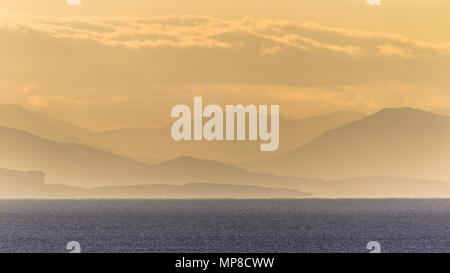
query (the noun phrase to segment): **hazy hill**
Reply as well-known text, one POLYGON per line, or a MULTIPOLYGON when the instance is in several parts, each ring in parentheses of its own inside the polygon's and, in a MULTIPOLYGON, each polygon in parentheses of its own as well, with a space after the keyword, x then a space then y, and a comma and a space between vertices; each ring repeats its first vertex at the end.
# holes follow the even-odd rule
POLYGON ((7 185, 20 184, 44 184, 45 182, 45 175, 43 172, 37 171, 33 171, 23 172, 12 170, 0 168, 0 182, 4 185, 9 184, 7 185))
POLYGON ((302 177, 340 179, 340 178, 374 176, 404 177, 421 179, 450 181, 450 117, 433 114, 419 110, 408 108, 400 109, 385 109, 373 115, 340 127, 324 134, 303 146, 280 156, 265 160, 253 162, 247 166, 251 170, 277 174, 302 177))
POLYGON ((304 180, 298 178, 277 176, 270 174, 262 174, 252 172, 226 164, 218 162, 187 157, 182 157, 172 160, 153 166, 154 174, 165 179, 164 181, 177 184, 194 182, 209 183, 215 183, 235 185, 251 185, 268 187, 296 189, 301 191, 299 183, 304 180))
POLYGON ((45 184, 45 173, 38 171, 23 172, 4 169, 0 169, 0 198, 16 199, 19 198, 55 198, 59 199, 76 198, 140 198, 169 198, 173 199, 182 198, 241 198, 245 199, 254 198, 296 198, 310 195, 296 190, 277 188, 272 188, 255 186, 233 185, 197 183, 181 185, 148 185, 104 187, 98 188, 86 189, 55 184, 45 184))
POLYGON ((52 126, 64 132, 69 135, 81 140, 85 141, 89 139, 96 134, 92 131, 88 129, 79 127, 68 122, 62 121, 56 118, 49 115, 38 112, 33 112, 34 115, 52 126))
POLYGON ((170 125, 159 129, 143 128, 127 128, 101 132, 95 132, 60 121, 47 115, 37 113, 35 114, 46 122, 72 136, 97 147, 103 147, 115 152, 149 164, 182 156, 188 156, 211 160, 216 160, 228 162, 240 162, 263 158, 278 154, 300 146, 329 130, 362 118, 364 114, 353 112, 337 112, 329 114, 296 120, 280 119, 280 146, 278 151, 270 153, 261 153, 259 149, 259 143, 249 141, 241 142, 210 142, 206 141, 176 142, 170 137, 170 125))
MULTIPOLYGON (((245 199, 254 198, 298 198, 311 196, 315 198, 450 198, 450 182, 439 181, 421 180, 387 177, 370 177, 352 178, 340 180, 314 180, 298 179, 293 183, 283 186, 279 184, 272 187, 267 186, 263 187, 256 185, 236 185, 212 183, 192 183, 176 185, 163 184, 95 187, 87 189, 59 184, 45 184, 45 174, 41 171, 23 172, 0 169, 0 198, 55 198, 59 199, 88 198, 139 198, 175 199, 180 198, 241 198, 245 199)), ((178 164, 190 161, 190 167, 195 170, 203 166, 204 161, 188 158, 180 158, 180 159, 165 163, 162 167, 172 170, 180 169, 178 164)), ((211 166, 216 171, 239 171, 219 163, 207 162, 205 167, 211 166)))
POLYGON ((110 185, 135 184, 152 183, 149 180, 149 167, 144 164, 100 150, 77 144, 58 143, 15 129, 0 127, 0 166, 11 169, 22 170, 43 170, 47 175, 47 181, 53 183, 82 186, 110 185))
POLYGON ((41 138, 16 129, 0 127, 0 166, 11 169, 22 170, 42 170, 47 174, 47 183, 58 184, 64 184, 72 186, 92 187, 121 185, 162 184, 213 183, 243 185, 252 185, 272 187, 294 188, 299 179, 286 177, 279 177, 272 175, 252 173, 238 168, 216 162, 184 157, 161 164, 153 166, 148 165, 107 152, 78 144, 59 143, 41 138))
POLYGON ((216 161, 210 161, 184 156, 169 160, 154 166, 159 170, 176 171, 183 170, 184 173, 188 172, 192 174, 195 173, 200 173, 205 175, 228 174, 234 174, 232 175, 241 174, 245 174, 249 172, 231 165, 226 164, 216 161))
MULTIPOLYGON (((34 115, 44 122, 49 124, 53 127, 61 131, 75 139, 74 143, 83 144, 88 146, 120 155, 128 158, 133 157, 126 153, 122 153, 114 147, 109 147, 97 139, 98 133, 85 128, 82 128, 67 122, 62 121, 58 119, 42 113, 37 112, 33 112, 33 116, 34 115)), ((151 162, 151 158, 147 158, 144 160, 138 160, 146 163, 151 162)), ((154 158, 154 162, 158 162, 160 161, 154 158)), ((28 130, 22 129, 26 132, 28 130)), ((42 135, 36 134, 38 136, 42 135)), ((66 140, 62 142, 67 142, 66 140)))
POLYGON ((76 138, 71 135, 66 133, 62 130, 56 128, 40 118, 38 116, 19 105, 0 105, 0 126, 6 127, 13 128, 25 131, 35 135, 59 142, 80 142, 80 140, 76 138))
POLYGON ((358 112, 346 111, 338 111, 326 115, 314 116, 308 118, 295 120, 283 119, 281 121, 280 133, 283 139, 280 138, 280 147, 279 152, 282 153, 299 147, 328 131, 361 119, 367 115, 358 112))
POLYGON ((19 198, 25 195, 33 194, 40 191, 44 186, 45 180, 45 176, 43 172, 36 171, 24 172, 0 168, 0 198, 19 198))
POLYGON ((134 158, 141 159, 148 157, 153 159, 148 163, 154 163, 154 158, 167 159, 183 156, 188 156, 211 160, 217 160, 225 162, 240 162, 263 158, 275 155, 303 145, 314 138, 325 132, 363 117, 363 114, 352 112, 337 112, 331 114, 303 119, 297 120, 280 119, 280 147, 276 152, 266 153, 260 153, 260 143, 253 141, 240 141, 228 142, 226 141, 216 142, 201 141, 177 142, 171 138, 169 126, 159 129, 137 128, 128 128, 102 132, 94 135, 89 140, 120 152, 124 154, 130 155, 134 158))
MULTIPOLYGON (((54 184, 44 184, 45 176, 43 172, 23 172, 0 169, 0 198, 27 198, 86 199, 93 198, 97 199, 112 198, 136 198, 140 199, 147 198, 166 199, 189 198, 240 198, 244 199, 255 198, 298 198, 311 196, 317 198, 450 198, 450 182, 420 180, 386 177, 372 177, 352 178, 341 180, 298 180, 297 183, 291 185, 293 189, 279 187, 264 187, 253 185, 234 185, 210 183, 191 183, 179 185, 170 185, 166 184, 148 185, 111 186, 86 189, 71 186, 54 184)), ((190 159, 186 158, 163 164, 167 167, 178 169, 177 164, 190 159)), ((216 165, 216 171, 225 170, 229 167, 216 165)), ((203 162, 192 160, 192 167, 197 169, 197 165, 203 162)))

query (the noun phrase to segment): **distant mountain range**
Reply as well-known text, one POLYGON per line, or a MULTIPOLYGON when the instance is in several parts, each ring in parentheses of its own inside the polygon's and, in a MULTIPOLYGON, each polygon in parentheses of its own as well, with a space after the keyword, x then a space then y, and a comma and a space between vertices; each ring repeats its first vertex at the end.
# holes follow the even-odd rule
POLYGON ((327 131, 348 123, 355 120, 361 119, 364 115, 356 112, 336 112, 331 114, 303 119, 298 120, 280 119, 280 145, 278 151, 267 153, 260 153, 260 142, 250 141, 237 141, 231 142, 227 141, 211 142, 206 141, 184 142, 177 142, 172 139, 170 135, 170 127, 166 127, 159 129, 128 128, 102 132, 89 140, 110 148, 114 147, 122 153, 130 154, 137 159, 143 159, 147 157, 165 159, 175 158, 181 156, 188 156, 211 160, 234 163, 264 158, 280 154, 302 145, 327 131))
POLYGON ((0 127, 0 167, 24 171, 31 170, 41 170, 45 172, 49 183, 83 187, 123 186, 128 185, 153 184, 182 184, 194 182, 199 183, 219 183, 241 185, 255 185, 273 187, 282 187, 295 185, 299 178, 281 177, 268 174, 257 174, 224 164, 187 157, 183 157, 157 165, 149 165, 111 153, 79 144, 58 143, 15 129, 0 127))
POLYGON ((150 183, 149 178, 150 169, 148 165, 141 163, 107 152, 79 144, 60 143, 38 137, 23 131, 4 127, 0 127, 0 166, 4 168, 19 170, 23 171, 32 170, 43 170, 47 175, 47 180, 51 183, 65 184, 76 186, 87 186, 141 184, 150 183))
MULTIPOLYGON (((291 136, 290 145, 297 147, 289 151, 270 158, 243 163, 227 164, 218 161, 201 159, 188 156, 178 156, 173 159, 150 165, 115 151, 120 150, 130 152, 141 145, 145 151, 149 135, 158 132, 162 135, 163 129, 126 129, 101 133, 95 133, 40 114, 35 114, 17 106, 0 106, 0 112, 11 117, 10 122, 5 115, 0 118, 0 124, 11 125, 0 128, 0 167, 17 171, 0 170, 0 184, 9 190, 0 191, 0 197, 20 191, 26 194, 39 194, 56 198, 114 198, 118 197, 141 198, 211 198, 245 197, 252 198, 291 198, 308 196, 304 192, 312 193, 314 197, 349 197, 353 198, 392 197, 450 197, 450 172, 450 117, 433 114, 419 110, 408 108, 383 110, 373 115, 361 118, 353 117, 351 122, 325 132, 298 148, 293 139, 305 128, 313 128, 317 118, 318 129, 305 138, 301 138, 299 143, 323 130, 332 123, 336 125, 338 113, 331 114, 331 123, 323 122, 326 116, 291 122, 289 131, 300 130, 291 136), (116 148, 121 139, 124 147, 116 148), (43 172, 47 177, 44 185, 43 172), (123 148, 129 145, 135 148, 123 148)), ((214 157, 220 154, 218 149, 203 153, 204 144, 200 143, 172 154, 182 154, 191 149, 194 154, 197 147, 200 155, 214 157)), ((222 149, 237 157, 241 152, 222 143, 222 149)), ((164 148, 175 151, 172 144, 158 141, 161 154, 164 148)), ((251 157, 247 150, 242 147, 242 160, 251 157)), ((345 112, 338 123, 349 119, 345 112)), ((158 160, 150 154, 149 160, 158 160)), ((221 143, 212 144, 219 148, 221 143)))
POLYGON ((0 126, 5 127, 23 130, 32 134, 40 136, 47 139, 59 142, 81 142, 81 139, 79 139, 70 134, 65 133, 64 130, 61 130, 51 125, 40 118, 35 114, 27 110, 19 105, 0 105, 0 126))
POLYGON ((110 198, 114 199, 133 198, 140 199, 144 198, 163 199, 177 199, 181 198, 185 199, 204 198, 239 198, 243 199, 266 198, 296 198, 311 195, 290 189, 273 188, 254 186, 247 186, 216 184, 198 183, 187 184, 179 186, 175 185, 146 185, 126 186, 106 187, 86 189, 64 185, 50 184, 45 184, 45 175, 41 172, 22 172, 4 169, 0 169, 0 198, 16 199, 19 198, 48 198, 65 199, 69 198, 84 199, 92 198, 99 199, 110 198))
POLYGON ((279 156, 265 160, 252 162, 246 165, 249 170, 280 175, 285 175, 309 178, 342 179, 350 177, 384 176, 391 177, 402 177, 420 179, 450 181, 450 117, 433 114, 424 111, 408 108, 400 109, 386 109, 362 119, 329 131, 301 147, 279 156))
POLYGON ((353 112, 337 112, 325 115, 296 120, 280 119, 280 146, 278 151, 270 153, 260 153, 259 148, 259 143, 247 141, 243 142, 210 142, 206 141, 194 142, 176 142, 171 138, 169 126, 160 129, 142 128, 129 128, 100 132, 96 132, 76 126, 41 113, 35 113, 27 110, 21 106, 15 105, 0 105, 0 126, 15 128, 51 140, 59 142, 84 144, 119 154, 142 162, 151 164, 182 156, 188 156, 211 160, 230 162, 240 162, 269 157, 285 152, 302 145, 329 130, 362 118, 364 114, 353 112))
POLYGON ((276 187, 263 187, 255 185, 237 185, 210 183, 189 183, 182 185, 159 184, 152 185, 109 186, 105 187, 83 188, 57 184, 46 184, 44 172, 22 172, 0 169, 0 199, 36 198, 71 199, 131 199, 199 199, 229 198, 240 199, 307 198, 311 197, 318 198, 450 198, 450 182, 420 180, 386 177, 367 177, 338 180, 297 180, 296 184, 286 185, 292 188, 283 188, 281 184, 276 187))
POLYGON ((32 171, 30 172, 22 172, 0 168, 0 198, 19 198, 25 196, 29 196, 34 195, 39 193, 43 187, 45 182, 45 176, 43 172, 32 171))

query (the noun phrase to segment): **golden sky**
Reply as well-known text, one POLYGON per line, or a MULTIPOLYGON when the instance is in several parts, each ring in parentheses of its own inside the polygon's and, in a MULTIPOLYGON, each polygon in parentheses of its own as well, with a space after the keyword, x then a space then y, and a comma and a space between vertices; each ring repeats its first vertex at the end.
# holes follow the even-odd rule
POLYGON ((384 107, 411 106, 430 110, 450 108, 450 15, 450 0, 383 0, 380 7, 368 6, 365 0, 308 0, 228 1, 200 0, 185 1, 177 0, 154 1, 140 0, 119 1, 103 0, 82 0, 81 7, 68 6, 65 0, 0 0, 0 103, 17 103, 93 129, 101 129, 131 126, 158 126, 170 122, 170 110, 174 104, 191 103, 193 96, 203 95, 205 103, 280 104, 282 115, 293 118, 344 110, 372 112, 384 107))

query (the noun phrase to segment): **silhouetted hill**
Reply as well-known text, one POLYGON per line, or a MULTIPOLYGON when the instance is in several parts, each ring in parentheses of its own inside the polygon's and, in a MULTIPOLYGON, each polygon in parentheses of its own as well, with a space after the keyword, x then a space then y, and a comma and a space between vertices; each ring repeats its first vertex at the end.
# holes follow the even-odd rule
POLYGON ((153 164, 158 161, 183 156, 188 156, 211 160, 230 162, 240 162, 262 158, 281 153, 300 146, 329 130, 362 118, 363 114, 355 112, 336 112, 325 115, 296 120, 280 119, 280 146, 278 151, 270 153, 261 153, 258 142, 251 141, 237 142, 210 142, 206 141, 176 142, 170 137, 170 125, 159 129, 143 128, 127 128, 101 132, 98 133, 69 124, 43 114, 36 114, 53 126, 91 145, 95 145, 134 159, 153 164))
POLYGON ((45 175, 43 172, 37 171, 33 171, 23 172, 12 170, 0 168, 0 181, 2 185, 9 184, 44 184, 45 182, 45 175))
POLYGON ((338 179, 350 177, 381 176, 398 177, 405 177, 421 179, 450 181, 450 169, 448 165, 450 161, 450 117, 432 114, 424 111, 408 108, 400 109, 386 109, 370 116, 330 131, 299 148, 274 158, 249 163, 247 167, 251 170, 269 173, 302 177, 338 179))
POLYGON ((55 198, 59 199, 78 198, 88 199, 91 198, 99 199, 110 198, 128 199, 135 198, 169 199, 210 198, 241 198, 245 199, 254 198, 296 198, 310 195, 295 190, 254 186, 198 183, 194 183, 177 186, 178 185, 146 185, 105 187, 86 189, 64 185, 52 184, 45 184, 45 174, 42 172, 23 172, 4 169, 0 169, 0 198, 4 199, 41 198, 55 198))
MULTIPOLYGON (((44 172, 23 172, 0 169, 0 198, 16 199, 20 198, 59 199, 102 199, 109 198, 128 199, 132 198, 139 199, 166 199, 215 198, 240 198, 244 199, 257 198, 298 198, 311 196, 315 198, 450 198, 450 182, 421 180, 387 177, 364 177, 339 180, 298 180, 296 184, 291 185, 295 189, 289 189, 277 187, 264 187, 252 185, 234 185, 210 183, 191 183, 179 185, 170 185, 166 184, 148 185, 111 186, 86 189, 71 186, 55 184, 44 184, 44 172)), ((179 159, 182 161, 191 159, 179 159)), ((201 165, 202 161, 196 162, 201 165)), ((216 166, 221 170, 221 166, 216 166)))
POLYGON ((0 126, 6 127, 13 128, 25 131, 38 136, 59 142, 80 142, 80 140, 66 133, 62 130, 56 128, 46 122, 38 117, 33 113, 27 110, 19 105, 0 105, 0 126))
POLYGON ((0 198, 20 198, 26 195, 37 193, 45 187, 45 176, 43 172, 34 171, 24 172, 0 168, 0 198))
POLYGON ((196 171, 212 173, 228 173, 241 174, 249 172, 237 167, 216 161, 206 160, 191 157, 183 156, 170 160, 169 160, 154 166, 160 169, 175 171, 183 170, 188 171, 196 171))
POLYGON ((85 141, 89 139, 94 135, 96 133, 86 128, 82 128, 68 122, 62 121, 57 118, 53 117, 49 115, 38 112, 33 112, 34 115, 52 126, 59 129, 60 130, 71 136, 85 141))
MULTIPOLYGON (((113 186, 87 188, 89 189, 58 184, 46 184, 44 180, 45 176, 43 172, 23 172, 0 169, 0 198, 4 199, 33 198, 45 199, 49 198, 64 199, 86 199, 113 198, 126 199, 135 198, 139 199, 216 198, 240 198, 244 199, 255 198, 297 198, 311 196, 315 198, 450 198, 450 182, 386 177, 362 177, 339 180, 313 180, 299 179, 294 183, 290 184, 291 189, 285 188, 280 185, 272 187, 263 187, 255 185, 235 185, 211 183, 192 183, 176 185, 163 184, 149 185, 113 186)), ((168 163, 171 170, 178 170, 178 164, 187 161, 195 170, 204 165, 202 160, 182 158, 168 163)), ((227 166, 223 167, 218 163, 210 163, 216 166, 216 170, 227 170, 227 166)))
MULTIPOLYGON (((127 157, 127 155, 121 153, 112 147, 107 147, 100 142, 95 141, 95 137, 97 133, 85 128, 82 128, 67 122, 61 121, 58 119, 42 113, 36 112, 29 112, 33 115, 43 122, 64 133, 65 135, 70 136, 68 140, 64 140, 60 141, 56 140, 58 142, 72 143, 76 143, 90 146, 91 147, 107 151, 127 157)), ((50 140, 54 140, 54 139, 46 137, 46 135, 38 132, 33 134, 50 140)), ((22 128, 16 128, 24 131, 28 131, 26 126, 19 126, 22 128)), ((10 127, 9 125, 4 127, 10 127)))
POLYGON ((0 127, 0 165, 9 169, 24 170, 22 171, 35 169, 42 170, 47 174, 47 181, 53 183, 81 186, 88 186, 134 184, 140 184, 151 183, 149 173, 149 166, 138 162, 103 151, 78 144, 59 143, 35 136, 20 130, 2 127, 0 127))
POLYGON ((59 143, 44 139, 16 129, 0 127, 0 166, 18 170, 42 170, 47 174, 47 183, 87 187, 111 186, 116 185, 163 184, 212 183, 243 185, 252 185, 272 187, 294 188, 299 179, 270 175, 253 173, 221 163, 184 157, 154 166, 147 165, 127 158, 79 144, 73 144, 59 143))
POLYGON ((268 174, 261 174, 252 172, 236 167, 216 161, 205 160, 189 157, 181 157, 158 164, 153 166, 154 174, 165 179, 164 181, 177 184, 194 182, 209 183, 215 183, 235 185, 250 185, 279 188, 277 187, 301 190, 297 187, 302 179, 290 177, 284 177, 268 174))

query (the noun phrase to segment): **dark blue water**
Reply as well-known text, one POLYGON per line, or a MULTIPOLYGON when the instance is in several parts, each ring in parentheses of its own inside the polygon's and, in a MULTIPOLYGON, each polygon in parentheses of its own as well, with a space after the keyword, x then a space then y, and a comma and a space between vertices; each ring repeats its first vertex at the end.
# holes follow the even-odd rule
POLYGON ((450 200, 259 200, 247 201, 241 200, 125 201, 0 201, 0 252, 67 252, 66 245, 68 241, 79 241, 83 252, 368 252, 365 247, 369 241, 379 241, 383 252, 450 252, 450 200))

